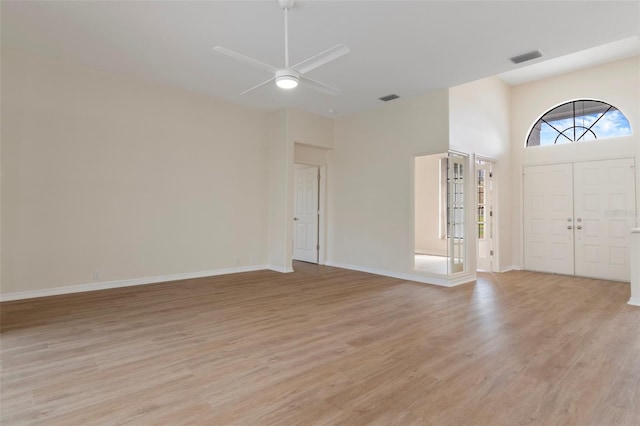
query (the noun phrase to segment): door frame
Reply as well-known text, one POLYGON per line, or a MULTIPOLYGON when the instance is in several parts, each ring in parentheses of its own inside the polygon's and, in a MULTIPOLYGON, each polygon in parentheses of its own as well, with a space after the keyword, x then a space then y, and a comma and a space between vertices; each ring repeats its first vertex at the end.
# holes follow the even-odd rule
MULTIPOLYGON (((317 169, 319 173, 318 187, 318 243, 319 247, 318 254, 318 265, 326 265, 326 206, 327 182, 326 175, 327 169, 326 165, 322 165, 299 162, 294 162, 294 175, 296 165, 318 168, 317 169)), ((292 239, 296 234, 292 232, 292 239)), ((296 209, 294 205, 292 209, 296 209)), ((292 217, 295 215, 293 211, 292 217)), ((292 227, 294 226, 292 221, 292 227)), ((293 257, 293 252, 291 254, 293 257)))

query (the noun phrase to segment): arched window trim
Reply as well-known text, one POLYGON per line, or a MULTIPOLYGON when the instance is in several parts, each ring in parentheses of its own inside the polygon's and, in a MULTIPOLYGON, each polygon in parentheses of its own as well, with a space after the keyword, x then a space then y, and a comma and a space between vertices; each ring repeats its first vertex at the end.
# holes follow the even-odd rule
MULTIPOLYGON (((573 140, 565 136, 564 137, 572 143, 585 141, 580 139, 584 136, 589 133, 593 134, 595 140, 606 139, 614 139, 620 137, 628 136, 633 134, 630 121, 624 113, 617 107, 603 100, 592 98, 577 98, 569 101, 562 102, 547 110, 538 117, 529 128, 524 142, 525 148, 545 146, 554 146, 567 130, 582 126, 574 126, 561 131, 554 128, 558 133, 556 140, 553 145, 529 145, 529 140, 536 126, 542 121, 544 117, 553 111, 565 105, 574 104, 578 102, 599 102, 609 107, 589 128, 584 128, 577 140, 573 140), (617 110, 629 124, 630 133, 628 135, 612 136, 599 137, 590 129, 611 109, 617 110)), ((574 125, 576 115, 575 108, 572 116, 569 116, 574 118, 574 125)))

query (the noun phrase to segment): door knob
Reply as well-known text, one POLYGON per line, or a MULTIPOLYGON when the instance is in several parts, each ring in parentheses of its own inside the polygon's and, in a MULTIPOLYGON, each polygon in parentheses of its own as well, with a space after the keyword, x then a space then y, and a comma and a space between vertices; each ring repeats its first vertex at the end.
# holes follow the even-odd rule
POLYGON ((296 217, 293 218, 294 221, 298 221, 298 218, 296 217))
POLYGON ((569 224, 567 227, 568 230, 571 230, 572 228, 571 224, 570 226, 569 224))
POLYGON ((578 225, 576 228, 576 229, 581 230, 582 228, 582 226, 578 225))

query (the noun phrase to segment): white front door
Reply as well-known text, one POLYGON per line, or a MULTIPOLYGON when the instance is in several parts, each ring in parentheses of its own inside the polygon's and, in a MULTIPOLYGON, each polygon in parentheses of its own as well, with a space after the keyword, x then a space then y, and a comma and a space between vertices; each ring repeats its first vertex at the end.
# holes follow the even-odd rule
POLYGON ((487 161, 479 160, 476 165, 477 185, 477 249, 477 269, 481 271, 492 271, 492 263, 493 249, 492 245, 493 233, 493 216, 492 189, 493 180, 492 163, 487 161))
POLYGON ((550 165, 524 167, 524 268, 528 270, 574 275, 573 196, 573 189, 572 164, 550 165))
POLYGON ((294 213, 294 224, 293 259, 309 262, 318 263, 318 237, 319 179, 319 171, 318 167, 296 165, 295 172, 294 213))
POLYGON ((630 281, 630 229, 636 226, 636 208, 634 159, 618 159, 543 166, 524 167, 524 269, 612 280, 630 281))
POLYGON ((630 229, 636 226, 636 222, 634 159, 619 159, 576 163, 574 167, 575 217, 575 274, 580 276, 625 281, 630 280, 630 229))

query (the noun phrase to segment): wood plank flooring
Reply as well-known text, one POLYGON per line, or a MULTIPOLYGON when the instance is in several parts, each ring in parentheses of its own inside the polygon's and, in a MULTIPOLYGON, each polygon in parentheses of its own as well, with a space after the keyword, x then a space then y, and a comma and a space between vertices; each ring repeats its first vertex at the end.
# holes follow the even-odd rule
POLYGON ((629 284, 525 272, 482 274, 477 282, 449 289, 334 268, 296 263, 292 274, 263 271, 5 303, 1 304, 0 424, 5 425, 182 425, 313 425, 640 425, 640 308, 627 305, 629 284))

